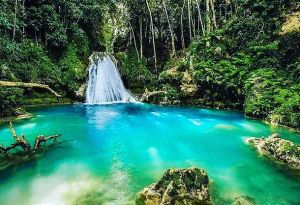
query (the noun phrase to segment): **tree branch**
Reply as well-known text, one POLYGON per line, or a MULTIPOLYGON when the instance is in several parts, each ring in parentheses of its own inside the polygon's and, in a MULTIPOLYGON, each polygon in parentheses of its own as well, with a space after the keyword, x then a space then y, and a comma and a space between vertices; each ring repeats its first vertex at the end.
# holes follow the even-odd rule
POLYGON ((0 81, 0 87, 13 87, 30 88, 35 88, 46 89, 55 95, 57 98, 61 98, 62 96, 57 93, 47 85, 35 83, 30 83, 18 82, 4 81, 0 81))

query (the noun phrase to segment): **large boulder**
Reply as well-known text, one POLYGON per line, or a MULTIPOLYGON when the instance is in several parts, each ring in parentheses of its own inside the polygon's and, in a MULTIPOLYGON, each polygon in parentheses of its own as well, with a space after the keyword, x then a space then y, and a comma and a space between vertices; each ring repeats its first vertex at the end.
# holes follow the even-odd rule
POLYGON ((297 145, 290 141, 281 138, 279 134, 275 133, 277 134, 273 134, 266 138, 250 138, 246 141, 248 142, 254 146, 261 154, 266 155, 273 158, 277 161, 286 165, 293 168, 300 169, 300 146, 297 145))
POLYGON ((202 169, 197 168, 193 167, 188 169, 169 169, 158 182, 153 184, 146 188, 142 191, 137 194, 136 203, 138 205, 190 205, 207 204, 211 204, 209 192, 209 179, 207 173, 202 169))

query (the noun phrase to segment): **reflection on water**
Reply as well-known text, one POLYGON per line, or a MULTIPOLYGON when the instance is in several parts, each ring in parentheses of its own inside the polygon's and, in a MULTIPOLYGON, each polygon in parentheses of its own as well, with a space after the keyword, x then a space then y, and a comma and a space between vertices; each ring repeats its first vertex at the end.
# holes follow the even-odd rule
MULTIPOLYGON (((116 104, 114 105, 86 105, 47 107, 33 110, 37 117, 33 119, 16 122, 15 127, 19 134, 24 133, 31 142, 39 134, 63 133, 63 143, 29 159, 25 162, 4 165, 2 160, 0 175, 0 196, 1 204, 52 204, 56 205, 65 204, 114 204, 118 205, 129 204, 134 204, 135 193, 159 179, 166 169, 173 167, 183 167, 198 166, 206 169, 212 182, 213 197, 216 204, 230 204, 233 198, 239 196, 248 196, 254 198, 257 204, 300 204, 300 174, 285 168, 259 155, 250 147, 243 142, 247 136, 266 136, 273 132, 278 132, 287 138, 300 144, 300 135, 284 128, 270 127, 258 121, 245 119, 241 113, 208 109, 165 107, 156 106, 145 104, 116 104)), ((0 128, 1 143, 10 144, 13 140, 6 125, 0 128)))

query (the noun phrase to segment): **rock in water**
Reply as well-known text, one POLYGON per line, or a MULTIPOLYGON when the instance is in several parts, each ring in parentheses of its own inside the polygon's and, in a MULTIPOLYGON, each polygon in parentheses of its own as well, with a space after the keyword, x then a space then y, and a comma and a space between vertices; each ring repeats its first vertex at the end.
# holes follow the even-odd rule
POLYGON ((255 202, 253 198, 246 196, 240 196, 235 198, 233 203, 231 204, 234 205, 255 205, 255 202))
POLYGON ((300 146, 297 145, 290 141, 281 138, 279 134, 275 133, 277 134, 273 134, 266 138, 249 138, 247 141, 255 147, 261 154, 269 156, 280 162, 293 168, 300 169, 300 146))
POLYGON ((137 194, 136 203, 138 205, 186 205, 211 204, 209 193, 209 179, 207 174, 205 170, 193 167, 189 169, 169 169, 158 182, 153 184, 146 188, 142 191, 137 194))

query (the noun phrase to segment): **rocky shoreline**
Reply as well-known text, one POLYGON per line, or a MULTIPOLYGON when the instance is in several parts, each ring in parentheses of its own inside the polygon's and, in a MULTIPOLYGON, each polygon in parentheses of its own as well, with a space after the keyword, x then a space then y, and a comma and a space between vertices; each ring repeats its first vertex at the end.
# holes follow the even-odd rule
POLYGON ((278 162, 283 164, 291 168, 296 169, 300 169, 300 146, 297 145, 290 141, 281 138, 279 134, 275 133, 277 134, 273 134, 266 138, 265 137, 259 138, 252 137, 247 139, 247 143, 248 143, 255 147, 260 154, 264 155, 273 159, 278 162))

